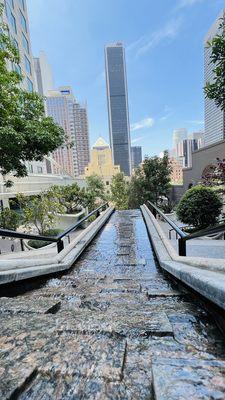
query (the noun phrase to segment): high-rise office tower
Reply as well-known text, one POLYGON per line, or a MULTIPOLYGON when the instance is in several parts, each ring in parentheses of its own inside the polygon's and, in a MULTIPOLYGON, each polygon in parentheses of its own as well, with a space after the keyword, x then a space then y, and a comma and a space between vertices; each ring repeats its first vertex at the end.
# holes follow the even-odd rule
POLYGON ((187 129, 185 128, 180 128, 173 131, 173 148, 176 149, 177 144, 183 140, 185 140, 187 137, 187 129))
POLYGON ((64 128, 64 130, 67 137, 65 144, 56 150, 53 154, 54 159, 70 174, 76 176, 84 175, 85 169, 89 162, 90 158, 88 120, 86 106, 81 106, 76 100, 73 94, 71 87, 66 86, 64 87, 60 87, 59 90, 49 91, 46 100, 46 104, 47 114, 53 117, 54 121, 64 128), (72 147, 68 145, 72 142, 72 147))
POLYGON ((110 140, 114 165, 119 165, 122 172, 128 176, 131 174, 131 160, 130 137, 129 115, 128 104, 127 83, 125 59, 125 51, 123 45, 120 43, 106 45, 105 50, 106 83, 107 89, 108 113, 110 140))
POLYGON ((131 146, 131 155, 132 169, 134 169, 138 167, 142 162, 142 147, 140 146, 131 146))
MULTIPOLYGON (((66 174, 67 173, 72 176, 77 175, 77 163, 76 144, 72 142, 74 142, 74 134, 75 128, 74 123, 73 108, 74 98, 70 87, 64 87, 57 90, 49 91, 46 100, 46 107, 47 115, 51 116, 55 122, 63 128, 66 136, 65 143, 53 152, 53 158, 66 174), (71 148, 71 143, 74 145, 71 148)), ((56 173, 57 171, 53 171, 56 173)))
POLYGON ((47 96, 49 90, 53 90, 54 89, 53 76, 51 67, 48 62, 47 58, 44 52, 42 50, 39 55, 39 57, 34 57, 34 65, 36 78, 37 86, 37 90, 39 94, 43 96, 47 96))
POLYGON ((26 0, 5 0, 4 5, 3 17, 3 21, 8 25, 9 34, 18 50, 20 55, 20 61, 19 65, 15 64, 10 65, 8 67, 16 70, 24 76, 21 86, 28 91, 33 91, 35 88, 35 79, 33 59, 31 51, 30 37, 29 30, 29 24, 27 11, 26 0))
MULTIPOLYGON (((205 98, 205 146, 215 143, 221 140, 225 139, 225 112, 218 107, 216 105, 214 101, 207 98, 205 98)), ((209 46, 208 47, 208 42, 212 40, 215 35, 219 33, 220 30, 221 18, 225 17, 225 11, 222 11, 221 13, 210 29, 206 36, 204 44, 204 79, 205 83, 212 82, 214 77, 213 70, 216 66, 211 63, 210 55, 211 57, 211 50, 209 46)))
POLYGON ((87 110, 87 105, 81 105, 75 100, 73 107, 75 127, 75 137, 77 157, 78 175, 84 175, 86 166, 87 167, 90 160, 90 155, 89 134, 89 130, 87 110))

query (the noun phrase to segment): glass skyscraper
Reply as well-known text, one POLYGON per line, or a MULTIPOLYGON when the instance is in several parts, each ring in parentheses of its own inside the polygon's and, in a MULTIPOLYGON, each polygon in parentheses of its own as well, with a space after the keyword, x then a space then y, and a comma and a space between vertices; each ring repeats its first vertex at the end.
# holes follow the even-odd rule
MULTIPOLYGON (((207 98, 205 100, 205 146, 210 145, 217 142, 225 139, 225 112, 218 107, 216 105, 214 101, 207 98)), ((205 83, 209 82, 213 82, 213 76, 214 78, 213 70, 216 66, 211 63, 211 50, 208 45, 208 41, 211 41, 219 32, 219 27, 221 23, 221 18, 224 17, 224 10, 215 22, 206 36, 204 46, 204 77, 205 83)))
POLYGON ((105 53, 106 77, 109 123, 110 141, 112 152, 114 165, 119 165, 122 172, 128 177, 131 173, 131 158, 130 137, 129 114, 128 105, 127 84, 125 60, 125 51, 123 45, 120 43, 116 43, 105 46, 105 53))

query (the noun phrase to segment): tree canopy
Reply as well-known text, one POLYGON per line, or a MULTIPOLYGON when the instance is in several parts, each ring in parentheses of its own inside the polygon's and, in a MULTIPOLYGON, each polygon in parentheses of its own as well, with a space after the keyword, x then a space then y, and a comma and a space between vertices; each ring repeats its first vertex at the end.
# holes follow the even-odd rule
POLYGON ((210 99, 215 101, 215 104, 223 110, 225 110, 225 12, 222 18, 221 17, 221 22, 218 34, 209 42, 208 41, 208 46, 211 50, 210 61, 214 66, 213 71, 213 79, 211 82, 207 82, 204 89, 206 97, 210 99))
MULTIPOLYGON (((64 142, 64 132, 62 128, 55 124, 52 118, 45 116, 43 99, 36 93, 32 92, 28 92, 22 89, 23 77, 16 70, 20 60, 18 51, 9 36, 7 25, 0 23, 0 103, 0 171, 3 175, 11 173, 18 177, 22 177, 27 175, 27 170, 25 165, 25 161, 42 160, 44 156, 53 151, 64 142), (14 66, 14 70, 10 71, 8 67, 9 63, 14 66)), ((0 4, 0 20, 3 12, 3 6, 0 4)))
POLYGON ((141 166, 137 169, 131 179, 129 191, 129 206, 132 208, 136 208, 143 204, 148 200, 152 201, 153 203, 157 204, 161 196, 167 197, 170 187, 170 178, 171 168, 167 152, 165 152, 163 158, 157 157, 157 156, 149 158, 146 157, 144 161, 141 166))
POLYGON ((117 209, 122 210, 127 209, 128 207, 128 184, 125 179, 124 174, 121 172, 113 176, 111 186, 111 199, 117 209))

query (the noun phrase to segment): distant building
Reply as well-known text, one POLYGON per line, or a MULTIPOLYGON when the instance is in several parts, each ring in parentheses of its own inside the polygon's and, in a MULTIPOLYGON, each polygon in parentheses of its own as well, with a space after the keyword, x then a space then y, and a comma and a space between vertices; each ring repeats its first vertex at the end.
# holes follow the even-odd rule
MULTIPOLYGON (((49 91, 46 100, 46 105, 47 115, 51 116, 56 123, 63 128, 66 136, 64 144, 54 151, 52 155, 57 164, 68 174, 74 176, 78 175, 77 156, 75 143, 71 149, 71 144, 75 137, 75 127, 73 111, 74 98, 71 92, 71 88, 62 88, 58 90, 49 91)), ((54 166, 54 172, 57 173, 57 168, 56 170, 54 166)))
POLYGON ((40 52, 40 53, 39 57, 35 57, 34 60, 35 74, 36 76, 37 88, 38 93, 43 96, 47 96, 48 95, 48 91, 54 89, 53 76, 51 67, 48 62, 47 58, 44 52, 40 52))
POLYGON ((182 166, 176 159, 172 158, 170 160, 170 165, 172 170, 171 173, 170 177, 172 185, 173 184, 182 184, 183 182, 183 168, 182 166))
POLYGON ((177 144, 182 141, 186 139, 187 137, 187 129, 183 128, 180 128, 173 131, 173 149, 176 149, 177 144))
POLYGON ((179 141, 177 143, 173 153, 172 152, 173 157, 172 158, 176 159, 179 164, 184 168, 188 168, 192 166, 192 153, 197 150, 203 147, 204 141, 204 133, 202 132, 194 132, 190 134, 189 133, 187 138, 179 141))
POLYGON ((120 43, 116 43, 105 46, 105 51, 106 83, 107 89, 108 111, 110 142, 112 151, 113 161, 115 165, 119 165, 121 170, 126 176, 130 176, 131 172, 131 160, 130 137, 130 132, 129 115, 128 104, 127 81, 125 59, 125 51, 124 46, 120 43))
POLYGON ((138 167, 142 162, 142 147, 140 146, 132 146, 131 149, 131 155, 132 169, 134 169, 138 167))
POLYGON ((74 97, 71 87, 67 86, 58 88, 60 90, 49 91, 46 100, 47 115, 54 117, 53 118, 55 122, 62 126, 67 136, 66 143, 53 153, 53 158, 69 173, 77 177, 84 174, 86 165, 87 166, 90 159, 89 151, 89 133, 87 111, 86 106, 81 106, 74 97), (72 148, 70 145, 72 142, 72 148))
POLYGON ((75 100, 73 107, 75 126, 75 135, 76 149, 77 159, 78 175, 80 176, 84 175, 86 168, 90 160, 90 155, 89 134, 89 130, 87 110, 87 105, 81 105, 75 100))
POLYGON ((91 161, 85 169, 85 177, 88 177, 92 175, 96 175, 100 176, 103 180, 107 188, 108 187, 107 191, 110 191, 109 187, 113 176, 120 172, 120 166, 114 166, 112 158, 112 153, 110 147, 101 136, 97 141, 93 147, 91 151, 91 161))
MULTIPOLYGON (((216 106, 215 101, 205 98, 205 146, 207 146, 225 139, 225 111, 216 106)), ((215 37, 219 32, 219 27, 221 23, 221 18, 225 16, 225 11, 222 11, 221 13, 210 29, 206 36, 204 44, 204 78, 205 84, 208 82, 212 82, 214 77, 213 70, 216 66, 211 63, 210 55, 211 57, 211 50, 207 43, 215 37)))

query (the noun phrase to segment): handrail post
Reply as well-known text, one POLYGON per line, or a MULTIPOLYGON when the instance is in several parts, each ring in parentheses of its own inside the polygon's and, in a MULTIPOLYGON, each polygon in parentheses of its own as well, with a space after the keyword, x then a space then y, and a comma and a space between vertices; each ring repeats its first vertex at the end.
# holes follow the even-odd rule
POLYGON ((63 239, 59 239, 57 242, 57 248, 59 254, 64 248, 64 244, 62 240, 63 239))
POLYGON ((186 256, 186 239, 185 241, 182 237, 178 239, 178 250, 179 256, 186 256))
POLYGON ((21 249, 22 251, 26 250, 24 248, 24 244, 23 239, 20 239, 21 249))
POLYGON ((96 217, 97 219, 100 215, 100 213, 99 209, 96 213, 96 217))

